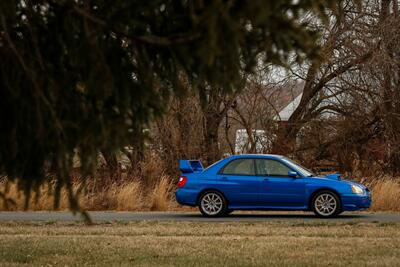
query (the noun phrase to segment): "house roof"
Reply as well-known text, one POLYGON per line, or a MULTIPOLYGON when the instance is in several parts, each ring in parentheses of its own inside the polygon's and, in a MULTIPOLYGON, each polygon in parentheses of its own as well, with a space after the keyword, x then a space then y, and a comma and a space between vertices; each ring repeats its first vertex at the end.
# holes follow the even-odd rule
MULTIPOLYGON (((274 118, 275 121, 288 121, 291 116, 297 108, 299 105, 303 94, 302 92, 296 97, 279 112, 274 118)), ((336 97, 330 97, 326 99, 320 103, 319 107, 323 106, 332 105, 340 105, 340 101, 339 96, 334 96, 336 97)), ((321 118, 326 119, 330 119, 334 117, 337 113, 335 111, 327 109, 318 116, 321 118)))
POLYGON ((301 93, 296 97, 286 106, 279 112, 279 114, 274 117, 274 120, 281 121, 287 121, 299 105, 302 97, 302 93, 301 93))

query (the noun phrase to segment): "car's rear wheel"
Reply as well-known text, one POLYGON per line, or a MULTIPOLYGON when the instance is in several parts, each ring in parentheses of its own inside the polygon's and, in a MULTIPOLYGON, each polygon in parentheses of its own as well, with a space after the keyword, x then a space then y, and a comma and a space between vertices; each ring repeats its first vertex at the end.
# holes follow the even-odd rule
POLYGON ((325 191, 318 192, 313 198, 312 203, 313 210, 316 215, 320 217, 326 218, 333 217, 337 216, 341 211, 341 205, 339 197, 334 193, 330 191, 325 190, 325 191))
POLYGON ((227 214, 227 203, 223 195, 220 193, 216 191, 208 191, 204 193, 200 196, 199 203, 199 209, 201 213, 205 216, 210 217, 215 217, 222 216, 226 214, 227 214))

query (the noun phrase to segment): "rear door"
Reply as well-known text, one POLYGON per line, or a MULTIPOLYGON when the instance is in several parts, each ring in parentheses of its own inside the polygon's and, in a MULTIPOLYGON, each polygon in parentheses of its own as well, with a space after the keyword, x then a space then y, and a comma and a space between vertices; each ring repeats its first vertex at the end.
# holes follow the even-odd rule
POLYGON ((235 159, 226 164, 218 173, 217 176, 219 187, 223 193, 224 193, 228 200, 230 207, 239 206, 245 207, 246 206, 255 206, 259 204, 259 197, 260 179, 256 175, 255 167, 255 163, 254 159, 250 158, 238 158, 240 159, 235 159))
POLYGON ((293 170, 283 163, 277 160, 271 159, 255 159, 257 174, 261 180, 260 193, 260 202, 262 206, 265 206, 279 208, 288 208, 303 207, 306 205, 305 186, 305 182, 301 177, 295 178, 288 176, 288 172, 293 170))

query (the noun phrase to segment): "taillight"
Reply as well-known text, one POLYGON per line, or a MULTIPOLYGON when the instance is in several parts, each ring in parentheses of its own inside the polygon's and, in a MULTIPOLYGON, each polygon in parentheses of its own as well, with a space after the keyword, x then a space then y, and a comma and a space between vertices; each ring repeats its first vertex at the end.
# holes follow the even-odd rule
POLYGON ((182 187, 186 184, 187 178, 186 176, 181 176, 179 179, 178 183, 178 187, 182 187))

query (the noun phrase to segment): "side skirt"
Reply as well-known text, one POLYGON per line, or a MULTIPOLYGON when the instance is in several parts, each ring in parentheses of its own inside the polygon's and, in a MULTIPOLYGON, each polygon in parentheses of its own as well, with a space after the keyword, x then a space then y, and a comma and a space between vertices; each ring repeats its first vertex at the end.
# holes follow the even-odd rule
POLYGON ((236 206, 230 205, 229 204, 228 209, 239 210, 309 210, 307 206, 236 206))

